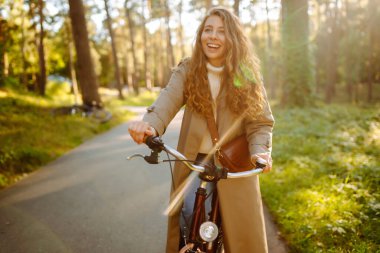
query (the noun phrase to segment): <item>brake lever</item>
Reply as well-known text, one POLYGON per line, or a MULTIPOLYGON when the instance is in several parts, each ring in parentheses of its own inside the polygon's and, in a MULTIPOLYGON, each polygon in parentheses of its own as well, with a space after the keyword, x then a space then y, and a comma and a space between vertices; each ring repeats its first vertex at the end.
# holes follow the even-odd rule
POLYGON ((155 151, 151 151, 151 154, 149 156, 145 155, 145 156, 141 154, 135 154, 126 158, 128 160, 132 160, 133 158, 140 157, 144 159, 147 162, 151 164, 158 164, 162 161, 159 161, 159 152, 155 151))
POLYGON ((154 150, 152 150, 150 155, 149 156, 145 156, 143 157, 145 161, 151 164, 158 164, 159 162, 159 152, 154 150))
POLYGON ((133 154, 133 155, 126 158, 128 160, 132 160, 134 158, 139 157, 144 158, 144 156, 140 154, 133 154))

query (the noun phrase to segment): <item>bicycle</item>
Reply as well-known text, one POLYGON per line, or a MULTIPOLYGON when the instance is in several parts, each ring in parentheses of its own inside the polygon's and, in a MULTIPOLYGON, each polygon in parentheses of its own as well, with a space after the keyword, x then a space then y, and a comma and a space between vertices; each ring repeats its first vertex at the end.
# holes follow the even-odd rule
POLYGON ((218 181, 222 179, 248 177, 255 175, 261 174, 265 165, 263 161, 259 161, 254 169, 247 171, 233 173, 229 173, 227 168, 221 168, 212 164, 201 164, 203 165, 192 164, 196 161, 189 161, 185 156, 175 149, 167 145, 158 137, 152 137, 150 136, 146 138, 145 143, 151 150, 151 155, 134 154, 126 159, 130 160, 136 157, 141 157, 147 162, 151 164, 157 164, 161 162, 165 162, 180 161, 193 171, 199 172, 200 184, 196 192, 192 218, 190 225, 190 229, 188 239, 186 233, 182 235, 185 245, 180 249, 179 253, 224 253, 223 240, 223 233, 221 227, 221 220, 219 212, 219 208, 218 195, 216 191, 212 192, 211 211, 205 218, 205 200, 209 197, 206 193, 207 184, 218 181), (159 160, 159 154, 163 151, 168 154, 168 160, 159 160), (170 159, 169 155, 173 156, 176 159, 170 159))
POLYGON ((105 123, 109 121, 112 117, 112 113, 109 111, 105 110, 102 106, 96 105, 94 105, 90 106, 85 104, 81 105, 76 104, 69 106, 63 106, 55 108, 51 111, 54 116, 61 115, 77 115, 88 118, 98 123, 105 123))

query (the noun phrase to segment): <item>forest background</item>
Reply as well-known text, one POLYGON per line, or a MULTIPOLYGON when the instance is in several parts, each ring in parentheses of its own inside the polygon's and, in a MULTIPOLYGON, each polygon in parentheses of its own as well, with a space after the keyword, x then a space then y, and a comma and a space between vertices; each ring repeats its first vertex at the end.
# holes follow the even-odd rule
POLYGON ((139 99, 145 104, 155 98, 156 91, 166 86, 172 68, 183 58, 190 56, 196 30, 201 18, 212 5, 225 5, 239 16, 261 62, 265 85, 277 120, 274 138, 276 170, 262 180, 264 199, 279 223, 282 232, 293 252, 375 252, 379 250, 379 232, 380 108, 380 0, 221 0, 217 1, 149 0, 48 0, 0 0, 0 185, 4 187, 17 180, 17 175, 24 175, 88 138, 87 129, 94 134, 106 130, 123 120, 115 107, 139 99), (112 122, 101 126, 94 126, 80 119, 64 118, 52 119, 48 111, 57 105, 80 103, 91 105, 111 107, 115 116, 112 122), (39 131, 48 136, 42 141, 32 137, 39 131), (73 144, 63 145, 71 137, 73 144), (111 93, 118 101, 108 99, 111 93), (56 138, 60 132, 66 137, 56 138), (38 141, 43 143, 37 148, 38 141))

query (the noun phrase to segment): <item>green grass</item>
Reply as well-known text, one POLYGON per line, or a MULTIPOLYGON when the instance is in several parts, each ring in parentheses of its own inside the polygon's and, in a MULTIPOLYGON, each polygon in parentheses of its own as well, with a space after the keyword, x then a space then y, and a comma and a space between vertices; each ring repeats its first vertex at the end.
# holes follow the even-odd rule
POLYGON ((113 118, 108 122, 104 124, 99 124, 81 116, 68 115, 64 116, 52 116, 52 110, 55 106, 70 105, 74 102, 73 96, 69 94, 69 84, 55 83, 50 82, 47 88, 47 97, 40 97, 24 91, 16 91, 9 89, 0 90, 0 188, 8 186, 16 182, 41 166, 58 157, 96 135, 113 127, 129 119, 133 115, 121 107, 121 105, 148 105, 154 97, 154 93, 142 93, 141 96, 134 98, 128 98, 124 101, 117 100, 115 96, 109 94, 111 92, 101 88, 101 93, 107 109, 113 112, 113 118))
POLYGON ((323 106, 317 109, 274 109, 276 120, 273 147, 274 168, 272 172, 261 177, 263 197, 276 218, 283 235, 288 242, 292 252, 380 252, 380 214, 380 194, 379 190, 380 160, 380 107, 362 108, 351 106, 323 106))

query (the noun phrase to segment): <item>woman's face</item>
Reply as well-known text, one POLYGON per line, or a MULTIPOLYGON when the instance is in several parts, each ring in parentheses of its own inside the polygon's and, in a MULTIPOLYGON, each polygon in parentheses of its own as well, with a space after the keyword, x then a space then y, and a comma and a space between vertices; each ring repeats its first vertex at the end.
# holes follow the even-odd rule
POLYGON ((225 58, 226 47, 225 43, 226 43, 224 24, 222 20, 219 16, 213 15, 208 17, 206 21, 201 35, 201 39, 202 49, 208 60, 212 65, 217 66, 222 66, 225 58))

